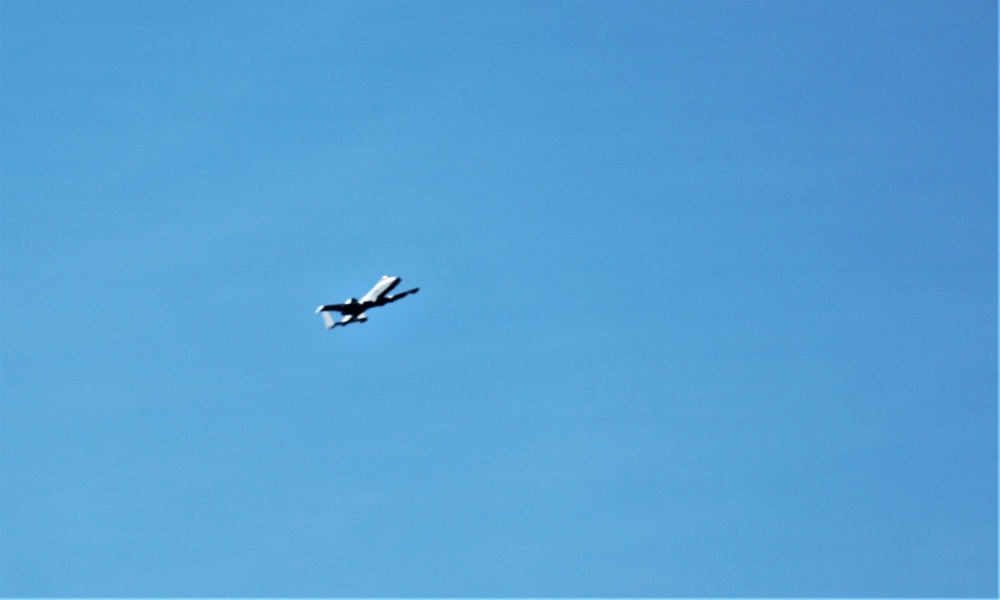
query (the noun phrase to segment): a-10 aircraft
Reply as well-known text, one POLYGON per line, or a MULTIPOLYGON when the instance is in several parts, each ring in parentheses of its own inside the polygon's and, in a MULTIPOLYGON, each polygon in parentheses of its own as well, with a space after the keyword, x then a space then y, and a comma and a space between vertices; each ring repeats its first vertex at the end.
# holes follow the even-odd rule
POLYGON ((418 292, 420 288, 416 288, 389 296, 389 292, 399 285, 401 278, 397 277, 383 276, 373 288, 359 300, 355 298, 349 298, 342 304, 322 305, 315 310, 321 315, 328 330, 338 326, 344 326, 356 322, 365 322, 367 318, 366 311, 371 308, 381 306, 393 302, 411 294, 418 292), (344 316, 336 322, 330 313, 335 311, 344 316))

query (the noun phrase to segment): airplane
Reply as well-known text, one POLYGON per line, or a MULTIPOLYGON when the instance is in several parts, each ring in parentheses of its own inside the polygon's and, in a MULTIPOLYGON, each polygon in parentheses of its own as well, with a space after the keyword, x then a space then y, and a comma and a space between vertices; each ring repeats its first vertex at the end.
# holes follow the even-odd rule
POLYGON ((367 321, 366 311, 371 308, 385 305, 400 299, 408 295, 418 293, 419 287, 401 293, 388 295, 402 280, 398 277, 383 276, 375 286, 359 300, 355 298, 349 298, 342 304, 323 305, 317 308, 316 312, 322 315, 327 330, 340 326, 345 326, 351 323, 358 322, 363 323, 367 321), (330 313, 336 311, 344 317, 336 322, 330 313))

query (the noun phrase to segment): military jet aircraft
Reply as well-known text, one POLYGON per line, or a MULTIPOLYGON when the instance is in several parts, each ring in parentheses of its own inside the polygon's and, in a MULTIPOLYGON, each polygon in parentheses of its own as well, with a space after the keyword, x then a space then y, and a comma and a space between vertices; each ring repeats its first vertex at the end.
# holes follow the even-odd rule
POLYGON ((418 292, 420 288, 415 288, 401 293, 388 295, 402 280, 398 277, 383 276, 373 288, 359 300, 355 298, 349 298, 342 304, 322 305, 315 310, 321 315, 328 330, 338 326, 345 326, 351 323, 367 321, 366 311, 371 308, 381 306, 393 302, 411 294, 418 292), (344 317, 336 322, 330 313, 336 311, 344 317))

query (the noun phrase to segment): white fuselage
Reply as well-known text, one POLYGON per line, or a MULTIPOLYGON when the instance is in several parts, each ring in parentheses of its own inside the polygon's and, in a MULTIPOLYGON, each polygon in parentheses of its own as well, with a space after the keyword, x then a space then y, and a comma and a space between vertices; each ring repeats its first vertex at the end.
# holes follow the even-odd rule
POLYGON ((398 277, 383 276, 377 284, 366 294, 358 301, 363 304, 367 302, 374 302, 383 297, 400 283, 401 279, 398 277))

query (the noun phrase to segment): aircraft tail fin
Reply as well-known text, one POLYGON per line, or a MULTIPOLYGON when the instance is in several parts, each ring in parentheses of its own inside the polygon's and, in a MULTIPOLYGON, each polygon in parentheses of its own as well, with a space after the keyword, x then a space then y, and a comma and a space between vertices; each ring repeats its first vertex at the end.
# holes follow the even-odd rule
POLYGON ((321 314, 325 325, 327 330, 331 329, 337 325, 337 324, 334 320, 329 312, 324 311, 319 314, 321 314))

